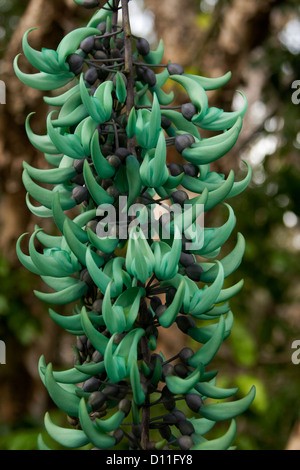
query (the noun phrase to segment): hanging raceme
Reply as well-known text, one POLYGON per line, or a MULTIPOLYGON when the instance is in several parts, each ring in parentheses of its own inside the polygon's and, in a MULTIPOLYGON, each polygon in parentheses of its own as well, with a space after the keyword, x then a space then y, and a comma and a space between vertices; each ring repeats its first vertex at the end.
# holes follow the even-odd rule
MULTIPOLYGON (((169 449, 196 450, 233 448, 236 429, 235 418, 248 409, 254 398, 254 387, 243 398, 227 401, 237 392, 237 388, 225 389, 217 385, 217 371, 208 369, 223 342, 230 334, 234 322, 228 301, 242 289, 243 281, 229 287, 223 283, 241 263, 245 247, 244 237, 238 232, 236 247, 223 258, 221 249, 237 225, 235 215, 227 200, 243 192, 251 179, 251 168, 243 180, 237 182, 233 171, 226 177, 211 170, 210 164, 225 155, 234 145, 239 136, 247 106, 246 96, 240 110, 232 112, 209 106, 207 91, 223 87, 231 77, 230 72, 219 78, 209 78, 186 74, 180 65, 169 62, 163 65, 164 47, 162 40, 154 51, 146 40, 131 33, 127 0, 109 0, 105 5, 97 0, 74 0, 77 4, 89 9, 98 8, 88 24, 67 34, 55 50, 36 51, 30 45, 31 28, 23 37, 23 54, 38 71, 32 75, 21 71, 19 56, 14 61, 15 73, 24 84, 39 90, 57 92, 44 97, 44 102, 57 109, 48 113, 45 125, 46 135, 35 135, 31 128, 32 113, 28 116, 25 125, 29 141, 43 154, 51 169, 39 170, 24 162, 23 180, 28 208, 38 217, 52 219, 58 230, 57 235, 49 235, 38 225, 29 240, 29 254, 25 254, 23 234, 17 242, 17 255, 25 268, 38 275, 53 292, 35 292, 37 297, 56 309, 49 308, 51 319, 74 337, 74 365, 66 371, 55 371, 42 355, 38 367, 40 377, 54 403, 69 416, 69 425, 58 427, 47 412, 45 419, 45 429, 53 440, 66 448, 129 449, 169 449), (156 348, 160 331, 177 324, 179 334, 187 334, 193 346, 184 348, 173 358, 167 358, 156 348), (227 210, 227 220, 219 227, 203 227, 201 215, 220 204, 227 210), (163 90, 167 81, 184 89, 188 100, 181 107, 172 106, 175 93, 163 90), (205 436, 218 422, 228 420, 228 431, 222 436, 209 441, 205 436), (167 163, 168 149, 172 145, 181 156, 182 164, 167 163), (61 314, 58 306, 72 304, 71 315, 61 314), (219 133, 209 138, 201 138, 202 129, 219 133), (180 410, 182 402, 191 412, 187 416, 180 410), (35 245, 36 238, 45 248, 40 253, 35 245), (164 215, 156 216, 156 208, 164 210, 164 215), (122 21, 118 21, 118 12, 122 8, 122 21)), ((41 434, 37 442, 40 449, 50 449, 41 434)))

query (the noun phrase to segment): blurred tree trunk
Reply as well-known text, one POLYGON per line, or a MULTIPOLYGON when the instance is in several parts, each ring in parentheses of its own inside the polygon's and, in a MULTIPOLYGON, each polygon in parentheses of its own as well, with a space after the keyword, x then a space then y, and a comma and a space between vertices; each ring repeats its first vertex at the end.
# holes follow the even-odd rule
MULTIPOLYGON (((0 164, 1 184, 0 188, 1 196, 1 235, 0 248, 13 262, 15 258, 15 243, 20 234, 32 228, 34 221, 34 217, 30 217, 25 201, 25 191, 23 187, 21 176, 22 172, 22 161, 25 160, 31 164, 39 166, 42 164, 41 154, 30 145, 26 134, 24 124, 27 115, 34 110, 38 112, 33 122, 34 131, 41 134, 45 133, 45 116, 47 107, 42 98, 43 92, 31 89, 22 84, 14 74, 13 61, 16 55, 22 52, 22 37, 29 28, 37 27, 37 31, 30 33, 30 45, 39 50, 43 47, 56 48, 63 36, 73 28, 76 19, 74 14, 76 6, 72 0, 31 0, 10 42, 2 62, 2 78, 7 88, 7 104, 0 107, 0 164)), ((20 66, 23 71, 29 73, 37 72, 21 57, 20 66)))
MULTIPOLYGON (((39 134, 45 134, 45 119, 47 107, 42 98, 43 92, 31 89, 22 84, 14 74, 13 61, 16 55, 22 52, 22 36, 31 27, 39 28, 30 34, 30 44, 39 51, 43 47, 56 48, 62 37, 72 29, 79 19, 75 17, 75 12, 81 12, 71 0, 31 0, 12 37, 2 61, 2 70, 1 79, 5 82, 7 89, 6 105, 0 105, 0 210, 0 221, 1 227, 0 250, 15 269, 23 269, 16 257, 15 250, 16 239, 26 231, 32 232, 34 225, 37 221, 31 214, 25 203, 26 192, 22 183, 22 164, 23 160, 39 168, 44 164, 42 155, 29 142, 25 131, 24 122, 29 112, 36 111, 36 118, 32 119, 34 131, 39 134)), ((60 336, 56 326, 45 314, 44 308, 37 302, 33 294, 27 293, 22 302, 27 305, 30 315, 38 316, 41 321, 43 330, 47 330, 47 336, 36 340, 29 348, 23 347, 12 337, 7 338, 7 365, 1 367, 0 397, 0 416, 5 423, 15 422, 27 414, 40 417, 49 399, 37 374, 37 362, 42 352, 49 361, 55 358, 56 345, 60 336)), ((29 73, 37 72, 24 59, 20 58, 20 66, 23 71, 29 73)), ((16 291, 17 296, 22 294, 16 291)))

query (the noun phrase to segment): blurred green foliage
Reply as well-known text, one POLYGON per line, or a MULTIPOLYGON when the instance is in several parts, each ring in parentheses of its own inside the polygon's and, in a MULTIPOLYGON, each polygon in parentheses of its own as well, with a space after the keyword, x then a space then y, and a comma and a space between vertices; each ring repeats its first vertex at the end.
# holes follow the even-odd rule
POLYGON ((24 1, 16 0, 0 0, 0 58, 5 52, 7 44, 10 38, 17 26, 21 17, 27 6, 28 2, 24 1))

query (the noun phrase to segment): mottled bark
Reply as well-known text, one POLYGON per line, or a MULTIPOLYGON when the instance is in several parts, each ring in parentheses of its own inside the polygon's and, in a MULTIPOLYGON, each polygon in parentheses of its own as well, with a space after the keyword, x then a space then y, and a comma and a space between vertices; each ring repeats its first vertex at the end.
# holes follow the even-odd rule
MULTIPOLYGON (((24 126, 26 115, 35 110, 36 116, 32 118, 32 129, 39 134, 45 134, 45 119, 48 109, 43 100, 43 93, 29 88, 21 83, 14 73, 13 62, 16 55, 22 52, 22 36, 30 28, 35 27, 39 28, 30 34, 29 39, 30 45, 39 51, 43 47, 56 48, 63 36, 74 28, 79 21, 75 14, 82 13, 82 9, 78 8, 72 0, 31 0, 8 46, 1 64, 1 79, 5 82, 7 90, 6 104, 0 106, 0 224, 1 228, 0 251, 10 262, 14 269, 24 269, 20 264, 15 253, 15 246, 17 238, 26 231, 32 232, 36 219, 27 208, 25 200, 26 193, 22 181, 22 165, 23 159, 37 168, 45 165, 43 155, 30 144, 24 126)), ((39 358, 43 353, 48 361, 61 361, 61 332, 48 316, 43 305, 37 301, 33 293, 21 294, 16 285, 16 295, 28 310, 28 315, 39 317, 43 331, 47 331, 47 335, 38 337, 28 346, 23 346, 13 337, 10 330, 6 331, 7 337, 0 337, 5 341, 7 349, 7 364, 1 367, 0 386, 0 418, 7 424, 16 422, 27 415, 41 418, 45 409, 50 405, 48 395, 38 375, 37 366, 39 358)), ((25 73, 37 73, 24 58, 20 57, 20 67, 25 73)), ((46 218, 43 222, 43 228, 46 223, 46 218)), ((37 278, 35 289, 39 282, 37 278)))
MULTIPOLYGON (((25 160, 29 163, 38 166, 43 165, 43 159, 40 153, 32 147, 28 140, 24 127, 25 118, 31 111, 36 111, 36 117, 32 119, 32 126, 35 132, 41 134, 45 133, 45 116, 48 108, 43 101, 43 92, 31 89, 22 84, 15 75, 13 68, 13 61, 16 55, 22 52, 22 35, 30 28, 37 26, 37 30, 31 33, 29 39, 31 46, 39 50, 43 47, 56 48, 62 37, 74 27, 76 4, 71 0, 31 0, 9 44, 2 62, 1 79, 5 82, 7 90, 7 103, 0 107, 0 175, 1 210, 0 215, 1 234, 0 249, 12 262, 16 262, 15 251, 15 243, 20 234, 27 230, 31 230, 34 222, 25 203, 25 191, 23 187, 21 176, 22 172, 22 161, 25 160)), ((20 58, 20 66, 23 71, 29 73, 37 72, 24 58, 20 58)))

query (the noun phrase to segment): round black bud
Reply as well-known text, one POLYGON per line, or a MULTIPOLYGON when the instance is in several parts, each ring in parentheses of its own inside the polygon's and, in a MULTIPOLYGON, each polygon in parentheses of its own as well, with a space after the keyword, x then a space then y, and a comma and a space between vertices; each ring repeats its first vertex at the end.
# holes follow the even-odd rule
POLYGON ((107 26, 106 21, 102 21, 102 22, 98 24, 97 28, 100 32, 100 33, 104 34, 106 32, 106 28, 107 26))
POLYGON ((77 185, 83 186, 85 183, 84 177, 82 173, 81 174, 77 174, 74 178, 71 179, 71 182, 77 185))
POLYGON ((186 420, 184 421, 179 421, 178 426, 178 428, 182 435, 186 435, 189 436, 195 432, 195 431, 194 427, 190 421, 186 420))
POLYGON ((102 312, 103 299, 98 299, 95 301, 94 302, 92 306, 93 311, 94 311, 99 314, 103 313, 102 312))
POLYGON ((115 38, 115 44, 117 49, 122 50, 122 49, 124 46, 124 39, 120 37, 116 37, 118 38, 115 38))
POLYGON ((161 299, 157 296, 154 296, 151 298, 150 305, 154 312, 156 311, 156 310, 162 303, 161 299))
POLYGON ((148 41, 144 38, 137 38, 136 43, 137 50, 139 53, 140 54, 144 56, 149 54, 150 50, 150 46, 148 41))
POLYGON ((167 66, 168 71, 170 75, 182 75, 184 73, 184 69, 183 68, 180 64, 174 63, 169 63, 167 66))
POLYGON ((180 153, 186 148, 190 147, 195 141, 194 137, 190 134, 184 134, 176 136, 175 141, 175 146, 176 150, 180 153))
POLYGON ((174 298, 177 291, 177 289, 173 287, 170 287, 167 292, 166 295, 166 303, 169 304, 173 301, 174 298))
POLYGON ((183 333, 188 334, 189 327, 190 328, 195 327, 196 325, 195 321, 192 318, 184 316, 178 316, 175 321, 178 327, 183 333))
POLYGON ((83 3, 83 7, 87 9, 91 9, 96 8, 99 6, 99 1, 97 0, 84 0, 83 3))
POLYGON ((78 337, 76 341, 76 347, 80 352, 84 352, 86 344, 86 337, 78 337))
POLYGON ((128 156, 132 154, 131 153, 127 148, 123 147, 118 147, 120 148, 116 149, 115 154, 122 162, 125 161, 128 156))
POLYGON ((80 43, 80 49, 87 54, 88 54, 93 50, 95 42, 95 38, 92 36, 90 36, 86 38, 80 43))
POLYGON ((121 58, 121 54, 119 49, 117 48, 112 48, 110 54, 111 52, 111 58, 113 58, 117 59, 121 58))
POLYGON ((195 263, 195 259, 193 255, 189 253, 181 253, 180 260, 179 259, 180 264, 184 267, 187 267, 195 263))
POLYGON ((174 374, 174 367, 170 364, 164 364, 162 368, 162 377, 164 381, 167 376, 175 375, 174 374))
POLYGON ((114 155, 109 155, 107 158, 108 163, 113 167, 116 168, 120 166, 121 162, 120 158, 118 156, 114 155))
POLYGON ((131 409, 131 401, 127 399, 122 399, 119 403, 118 408, 121 412, 122 410, 126 416, 128 415, 131 409))
POLYGON ((177 419, 176 416, 175 416, 171 413, 164 415, 163 418, 163 422, 167 423, 173 425, 171 424, 175 424, 177 423, 177 419))
POLYGON ((96 67, 91 67, 85 72, 84 76, 84 80, 90 84, 91 85, 92 85, 97 81, 98 77, 98 71, 96 67))
POLYGON ((76 186, 72 191, 72 196, 75 200, 77 204, 80 204, 89 198, 89 193, 86 187, 80 186, 76 186))
POLYGON ((184 172, 182 164, 172 163, 168 165, 168 167, 172 176, 177 176, 183 173, 184 172))
POLYGON ((169 441, 171 437, 172 433, 170 427, 167 425, 166 425, 159 428, 159 432, 162 438, 167 440, 169 441))
POLYGON ((197 110, 196 106, 192 103, 186 103, 181 106, 181 112, 184 118, 188 120, 189 121, 191 121, 193 116, 196 114, 197 114, 197 110))
POLYGON ((149 339, 150 336, 154 336, 156 339, 158 336, 158 329, 153 325, 151 325, 146 328, 146 335, 149 339))
POLYGON ((117 395, 119 390, 118 391, 118 386, 115 384, 109 384, 104 388, 102 392, 106 397, 113 398, 117 395))
POLYGON ((94 232, 95 233, 96 233, 98 222, 98 220, 94 219, 90 221, 89 221, 86 226, 88 228, 94 232))
POLYGON ((188 360, 194 355, 194 353, 192 349, 188 347, 185 347, 180 351, 179 356, 180 360, 185 364, 188 364, 188 360))
POLYGON ((111 433, 112 437, 114 437, 116 441, 115 444, 115 445, 119 444, 122 440, 124 436, 124 431, 120 428, 119 428, 111 433))
POLYGON ((75 159, 73 162, 73 167, 76 171, 79 174, 83 172, 83 168, 85 160, 84 158, 80 159, 75 159))
POLYGON ((197 166, 190 163, 188 164, 184 164, 183 167, 185 174, 192 177, 197 177, 199 173, 199 170, 197 166))
POLYGON ((144 71, 143 76, 143 80, 147 85, 148 83, 149 87, 154 87, 156 83, 156 77, 155 73, 152 69, 146 68, 144 71))
POLYGON ((100 410, 105 403, 106 401, 106 397, 103 393, 98 391, 95 391, 89 396, 88 403, 92 408, 93 412, 94 411, 100 410))
POLYGON ((158 318, 160 318, 167 309, 167 306, 165 305, 161 305, 156 309, 155 314, 155 316, 158 318))
POLYGON ((109 187, 106 192, 108 192, 106 193, 115 199, 118 198, 119 194, 120 196, 120 191, 118 189, 115 185, 113 185, 109 187))
POLYGON ((172 124, 172 123, 167 117, 163 116, 161 118, 161 127, 164 129, 168 129, 172 124))
POLYGON ((69 65, 71 73, 72 71, 75 75, 79 75, 82 72, 84 64, 84 58, 78 54, 75 53, 70 55, 67 58, 67 62, 69 65))
POLYGON ((182 190, 178 190, 173 193, 171 197, 172 197, 174 203, 182 206, 189 198, 187 193, 186 192, 182 190))
POLYGON ((84 282, 89 285, 93 285, 93 281, 91 277, 87 268, 86 268, 82 270, 80 274, 80 281, 84 282))
POLYGON ((93 54, 93 56, 96 51, 103 51, 104 53, 104 48, 102 43, 99 39, 95 39, 94 47, 94 51, 92 52, 93 54))
POLYGON ((113 180, 111 179, 104 179, 101 184, 102 188, 106 190, 113 184, 113 180))
POLYGON ((96 50, 93 55, 96 60, 103 60, 107 59, 107 55, 104 51, 100 50, 96 50))
POLYGON ((94 377, 93 377, 89 379, 83 384, 83 390, 86 392, 94 392, 98 391, 101 385, 101 381, 98 379, 94 377))
POLYGON ((174 410, 175 406, 176 406, 176 402, 174 398, 163 397, 161 401, 163 405, 166 410, 170 411, 174 410))
POLYGON ((180 377, 182 378, 186 378, 188 375, 188 371, 187 367, 183 364, 176 364, 174 367, 175 374, 180 377))
POLYGON ((181 421, 186 421, 186 417, 184 413, 182 411, 178 410, 174 410, 173 412, 172 410, 172 415, 176 417, 177 423, 179 423, 181 421))
POLYGON ((196 282, 199 282, 201 279, 201 274, 203 273, 203 269, 202 268, 199 264, 195 263, 187 267, 186 268, 186 275, 192 280, 196 282))
POLYGON ((145 71, 146 69, 146 67, 140 66, 136 66, 136 73, 137 77, 139 80, 143 80, 145 71))
POLYGON ((187 435, 183 436, 180 436, 177 441, 179 446, 181 450, 189 450, 194 444, 194 443, 191 437, 187 435))
POLYGON ((199 410, 199 409, 203 404, 203 402, 201 398, 198 394, 191 393, 186 395, 185 396, 185 400, 189 408, 193 411, 197 413, 199 410))
POLYGON ((97 68, 98 77, 100 80, 104 80, 108 77, 109 73, 109 71, 104 68, 106 66, 102 65, 101 66, 97 68))
POLYGON ((93 354, 92 353, 91 361, 95 363, 98 363, 103 361, 104 357, 99 351, 95 350, 93 354))

